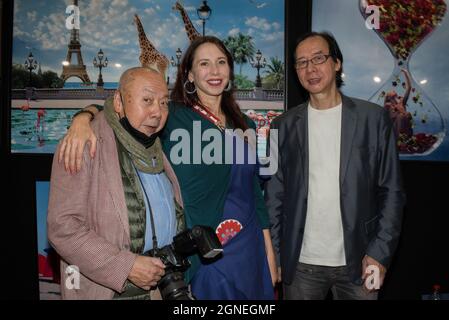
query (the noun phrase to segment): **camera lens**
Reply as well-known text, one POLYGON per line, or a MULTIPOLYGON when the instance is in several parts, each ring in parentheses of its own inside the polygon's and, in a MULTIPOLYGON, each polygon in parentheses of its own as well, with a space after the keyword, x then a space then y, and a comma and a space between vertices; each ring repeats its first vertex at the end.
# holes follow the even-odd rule
POLYGON ((161 292, 163 300, 195 300, 191 295, 187 285, 185 284, 182 272, 172 272, 167 274, 159 281, 158 286, 161 292))
POLYGON ((194 238, 198 238, 200 237, 202 233, 202 229, 198 226, 194 226, 192 229, 192 234, 194 238))

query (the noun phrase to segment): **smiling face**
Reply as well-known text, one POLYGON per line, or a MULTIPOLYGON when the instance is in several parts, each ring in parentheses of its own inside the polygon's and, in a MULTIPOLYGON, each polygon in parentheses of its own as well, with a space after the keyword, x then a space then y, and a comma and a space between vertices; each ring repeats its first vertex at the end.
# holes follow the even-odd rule
POLYGON ((129 73, 121 84, 121 95, 118 91, 115 95, 114 100, 115 111, 119 114, 120 118, 126 115, 131 126, 141 132, 148 136, 160 131, 164 126, 166 122, 168 114, 168 91, 166 83, 161 75, 148 69, 140 68, 129 73))
MULTIPOLYGON (((300 69, 301 68, 296 68, 297 75, 303 87, 312 95, 325 94, 329 94, 337 89, 336 82, 336 72, 341 69, 341 64, 339 60, 336 63, 330 56, 324 63, 315 65, 310 60, 306 68, 300 69)), ((298 44, 295 52, 296 62, 304 59, 308 60, 321 54, 328 55, 329 53, 329 48, 326 40, 319 36, 315 36, 308 38, 298 44)))
POLYGON ((221 96, 229 81, 230 77, 230 67, 226 56, 214 43, 204 43, 197 48, 194 56, 191 70, 189 71, 188 78, 190 82, 194 82, 197 89, 197 94, 201 101, 204 96, 221 96))

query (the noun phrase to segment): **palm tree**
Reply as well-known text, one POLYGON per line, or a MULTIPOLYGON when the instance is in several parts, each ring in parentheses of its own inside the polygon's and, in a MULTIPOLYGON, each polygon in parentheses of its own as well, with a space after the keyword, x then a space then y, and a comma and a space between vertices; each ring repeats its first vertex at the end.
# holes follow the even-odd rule
POLYGON ((224 43, 233 56, 235 63, 239 64, 239 74, 242 75, 242 68, 243 64, 248 62, 249 58, 253 56, 255 52, 255 48, 251 36, 247 35, 243 35, 242 33, 239 33, 235 36, 228 36, 224 41, 224 43))
POLYGON ((266 67, 269 69, 264 71, 264 73, 268 75, 264 78, 265 82, 271 83, 272 84, 279 90, 283 88, 284 86, 284 80, 285 76, 284 63, 277 57, 270 57, 270 60, 266 67))

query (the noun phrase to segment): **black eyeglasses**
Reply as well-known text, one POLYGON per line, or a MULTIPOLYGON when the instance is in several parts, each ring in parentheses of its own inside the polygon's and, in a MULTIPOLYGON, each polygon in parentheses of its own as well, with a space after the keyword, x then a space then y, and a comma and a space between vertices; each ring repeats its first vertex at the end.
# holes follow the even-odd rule
POLYGON ((325 63, 331 55, 329 55, 319 54, 310 59, 302 59, 296 60, 295 64, 295 68, 298 69, 304 69, 308 67, 309 62, 312 62, 313 65, 317 65, 325 63))

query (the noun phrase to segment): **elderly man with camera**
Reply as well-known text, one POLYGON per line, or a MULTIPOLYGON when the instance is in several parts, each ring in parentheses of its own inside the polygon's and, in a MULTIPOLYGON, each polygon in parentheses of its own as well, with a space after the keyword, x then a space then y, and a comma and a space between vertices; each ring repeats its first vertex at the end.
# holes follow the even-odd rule
POLYGON ((150 256, 143 254, 158 248, 170 246, 173 238, 183 227, 182 202, 178 181, 163 152, 157 133, 164 127, 168 114, 168 90, 162 75, 150 69, 137 67, 124 72, 112 101, 107 101, 103 112, 99 113, 92 122, 95 134, 99 137, 96 156, 92 159, 86 147, 83 156, 86 164, 76 176, 69 174, 55 156, 53 163, 48 214, 48 239, 61 257, 61 290, 63 299, 156 299, 161 297, 156 287, 168 268, 157 253, 150 256), (74 270, 79 272, 79 283, 75 286, 71 283, 74 270))

